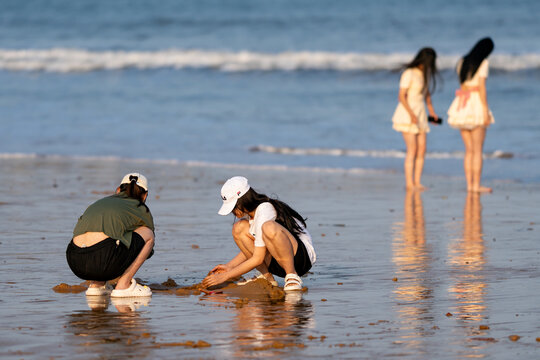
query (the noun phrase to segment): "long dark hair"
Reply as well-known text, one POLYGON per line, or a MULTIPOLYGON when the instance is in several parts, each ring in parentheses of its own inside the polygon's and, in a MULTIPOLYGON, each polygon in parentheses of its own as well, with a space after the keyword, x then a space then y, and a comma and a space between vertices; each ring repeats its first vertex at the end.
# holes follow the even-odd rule
POLYGON ((434 49, 429 47, 426 47, 419 50, 415 57, 410 63, 406 64, 402 67, 403 70, 411 68, 416 68, 420 65, 423 65, 423 69, 424 87, 423 89, 424 93, 427 89, 431 93, 435 92, 437 82, 436 77, 440 76, 437 69, 436 64, 436 59, 437 55, 434 49))
POLYGON ((137 176, 131 175, 130 178, 130 183, 124 183, 119 186, 121 192, 123 192, 129 197, 139 201, 137 207, 141 206, 145 207, 147 212, 149 212, 149 208, 144 201, 144 196, 148 193, 145 189, 136 184, 137 180, 138 180, 137 176))
POLYGON ((464 55, 459 74, 460 83, 462 83, 469 79, 473 78, 483 60, 487 58, 494 49, 494 43, 491 38, 487 37, 478 41, 468 54, 464 55))
POLYGON ((303 231, 302 227, 297 223, 300 222, 305 229, 306 226, 305 219, 297 212, 285 203, 279 200, 270 198, 264 194, 260 194, 251 188, 242 196, 238 199, 235 208, 245 213, 248 213, 253 211, 261 204, 265 202, 270 202, 275 209, 277 214, 276 222, 286 228, 299 241, 299 236, 303 231))

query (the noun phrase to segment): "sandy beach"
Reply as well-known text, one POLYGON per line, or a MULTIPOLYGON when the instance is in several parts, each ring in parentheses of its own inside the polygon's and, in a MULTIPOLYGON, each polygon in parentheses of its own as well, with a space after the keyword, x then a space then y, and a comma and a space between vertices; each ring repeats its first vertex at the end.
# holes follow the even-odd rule
POLYGON ((262 167, 209 166, 160 162, 52 157, 23 157, 1 160, 0 175, 3 190, 0 205, 2 234, 0 245, 1 296, 0 353, 1 358, 178 358, 360 358, 452 359, 459 358, 537 358, 540 353, 540 310, 535 300, 540 296, 538 259, 539 185, 510 182, 492 182, 496 192, 490 195, 467 195, 462 178, 425 176, 428 192, 406 194, 400 173, 377 171, 333 171, 262 167), (143 283, 188 287, 199 283, 213 266, 232 257, 236 251, 229 232, 234 218, 216 215, 220 203, 219 188, 227 177, 240 174, 247 176, 257 190, 278 195, 307 218, 319 259, 304 280, 307 291, 296 297, 266 296, 266 288, 254 286, 242 293, 229 292, 207 295, 195 292, 155 291, 150 301, 112 301, 107 299, 88 301, 83 293, 57 293, 52 288, 61 283, 76 285, 82 283, 69 270, 64 253, 77 217, 90 203, 111 192, 122 174, 134 170, 144 172, 152 185, 148 203, 156 222, 156 253, 136 275, 143 283))

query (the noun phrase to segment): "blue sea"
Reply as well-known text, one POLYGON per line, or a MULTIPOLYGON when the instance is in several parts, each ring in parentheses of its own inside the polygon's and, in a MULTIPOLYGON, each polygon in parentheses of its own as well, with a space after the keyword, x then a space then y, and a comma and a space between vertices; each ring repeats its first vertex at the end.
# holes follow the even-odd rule
MULTIPOLYGON (((410 60, 421 46, 436 48, 442 80, 432 98, 436 110, 444 119, 458 83, 454 68, 458 58, 469 51, 478 39, 490 35, 495 43, 488 83, 488 100, 497 122, 488 131, 485 146, 484 178, 488 181, 540 182, 540 28, 538 21, 540 2, 533 0, 512 2, 499 0, 351 1, 269 1, 247 0, 215 1, 137 1, 3 0, 0 4, 0 158, 39 157, 95 158, 97 162, 123 158, 179 163, 306 168, 316 171, 351 171, 367 169, 401 172, 405 147, 400 134, 392 130, 390 119, 397 103, 399 66, 410 60)), ((458 132, 446 126, 433 126, 428 138, 426 174, 462 177, 463 146, 458 132)))

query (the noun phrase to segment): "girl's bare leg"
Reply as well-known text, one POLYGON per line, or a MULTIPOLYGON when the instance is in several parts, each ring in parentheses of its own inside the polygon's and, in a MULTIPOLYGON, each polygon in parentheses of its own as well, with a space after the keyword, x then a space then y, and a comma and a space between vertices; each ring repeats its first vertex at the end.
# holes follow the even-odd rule
POLYGON ((419 133, 417 136, 416 157, 414 165, 414 184, 415 188, 420 190, 424 190, 425 188, 421 183, 421 178, 423 170, 425 154, 426 150, 426 133, 419 133))
POLYGON ((473 154, 474 152, 472 135, 470 130, 461 129, 461 134, 463 141, 465 149, 464 162, 464 171, 467 184, 467 191, 474 191, 473 174, 473 154))
POLYGON ((491 192, 492 188, 481 186, 481 179, 483 164, 483 146, 486 132, 486 128, 482 126, 479 126, 471 131, 472 139, 473 152, 472 167, 473 187, 473 191, 480 192, 491 192))
POLYGON ((144 240, 145 244, 143 248, 137 257, 134 261, 126 270, 119 279, 115 289, 120 290, 125 289, 129 287, 132 279, 144 262, 148 257, 154 245, 154 233, 150 228, 146 227, 140 227, 135 230, 144 240))
POLYGON ((406 146, 406 155, 404 163, 404 169, 406 184, 406 188, 410 190, 415 187, 413 176, 416 155, 417 149, 417 135, 409 133, 403 132, 402 133, 406 146))
MULTIPOLYGON (((249 222, 244 219, 237 222, 233 225, 232 235, 235 242, 238 247, 247 259, 248 258, 252 257, 254 250, 254 242, 253 238, 249 232, 249 222)), ((268 270, 268 264, 270 263, 271 257, 270 253, 267 253, 265 260, 262 264, 255 268, 269 281, 275 281, 274 277, 268 270)))
POLYGON ((273 221, 268 221, 262 225, 263 238, 268 251, 271 255, 285 271, 288 274, 297 274, 294 265, 294 256, 298 247, 297 241, 291 233, 281 225, 273 221))

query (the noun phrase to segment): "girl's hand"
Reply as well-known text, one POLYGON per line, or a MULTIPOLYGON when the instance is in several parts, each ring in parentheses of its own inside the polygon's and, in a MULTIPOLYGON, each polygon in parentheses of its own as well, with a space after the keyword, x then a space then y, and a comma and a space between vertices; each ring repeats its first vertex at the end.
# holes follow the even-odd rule
POLYGON ((211 274, 218 273, 218 274, 221 273, 226 272, 230 270, 228 266, 224 264, 219 264, 213 268, 210 272, 211 274))
POLYGON ((484 114, 484 126, 487 127, 491 124, 490 120, 490 116, 489 111, 485 111, 484 114))
POLYGON ((207 288, 216 285, 220 284, 224 282, 229 279, 228 274, 224 272, 222 273, 214 273, 210 275, 207 276, 202 282, 203 287, 207 288))
MULTIPOLYGON (((436 118, 434 119, 438 121, 439 120, 439 116, 435 113, 430 114, 430 116, 434 118, 436 118)), ((434 123, 434 125, 438 126, 441 124, 437 123, 434 123)))
POLYGON ((411 123, 414 124, 418 124, 418 120, 415 114, 410 114, 411 119, 411 123))

